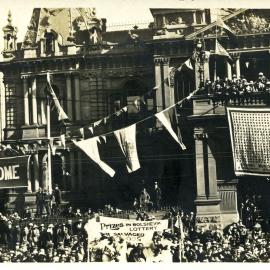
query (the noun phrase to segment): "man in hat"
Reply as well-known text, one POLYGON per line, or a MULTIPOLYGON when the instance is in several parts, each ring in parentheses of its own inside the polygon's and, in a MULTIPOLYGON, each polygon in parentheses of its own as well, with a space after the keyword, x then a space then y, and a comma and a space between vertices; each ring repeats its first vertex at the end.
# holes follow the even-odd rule
POLYGON ((162 197, 162 193, 160 188, 157 181, 156 183, 155 181, 154 186, 154 203, 155 209, 156 211, 160 210, 161 203, 162 197))
POLYGON ((42 188, 39 188, 38 192, 36 194, 36 202, 37 212, 37 216, 39 216, 39 218, 42 214, 44 205, 44 201, 42 188))

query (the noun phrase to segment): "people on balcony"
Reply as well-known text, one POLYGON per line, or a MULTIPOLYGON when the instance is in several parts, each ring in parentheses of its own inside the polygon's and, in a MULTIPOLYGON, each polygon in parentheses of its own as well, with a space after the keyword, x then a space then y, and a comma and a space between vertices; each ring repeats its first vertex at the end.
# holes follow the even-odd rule
POLYGON ((228 78, 220 79, 222 78, 217 77, 215 81, 206 80, 205 84, 200 89, 200 94, 206 94, 212 96, 214 104, 219 105, 226 105, 230 104, 237 105, 241 105, 263 103, 270 104, 270 80, 261 72, 259 72, 258 77, 256 81, 247 81, 247 79, 242 76, 238 79, 235 74, 230 81, 228 78))

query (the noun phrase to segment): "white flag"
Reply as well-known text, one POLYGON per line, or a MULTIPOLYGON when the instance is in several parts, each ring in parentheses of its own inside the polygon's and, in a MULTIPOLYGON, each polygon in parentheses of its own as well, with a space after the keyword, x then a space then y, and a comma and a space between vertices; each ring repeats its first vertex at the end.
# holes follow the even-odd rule
POLYGON ((101 120, 99 120, 93 123, 93 126, 96 127, 100 125, 103 120, 102 118, 101 120))
POLYGON ((136 124, 135 124, 128 127, 115 131, 114 132, 114 133, 124 155, 125 155, 126 159, 126 163, 127 169, 129 173, 133 172, 139 169, 140 168, 140 164, 138 158, 136 142, 136 124))
POLYGON ((54 156, 56 153, 56 147, 54 145, 54 140, 55 139, 51 138, 49 140, 49 146, 51 150, 52 155, 54 156))
POLYGON ((93 161, 99 165, 99 167, 112 177, 115 175, 115 171, 113 169, 100 159, 100 157, 97 143, 99 142, 100 143, 99 137, 94 137, 89 139, 88 139, 77 142, 73 141, 75 145, 85 152, 85 154, 89 156, 93 161))
POLYGON ((47 73, 47 78, 48 90, 48 94, 53 101, 58 114, 58 120, 60 121, 68 119, 68 117, 61 106, 59 101, 51 85, 50 79, 50 75, 51 74, 47 73))
POLYGON ((94 131, 93 132, 93 128, 94 127, 90 126, 88 128, 92 135, 93 135, 94 131))
POLYGON ((193 70, 193 67, 191 62, 191 58, 188 59, 181 65, 180 66, 177 70, 180 71, 184 68, 182 67, 187 67, 188 69, 193 70))
POLYGON ((183 143, 182 140, 179 140, 178 136, 177 136, 172 127, 171 123, 171 119, 169 115, 169 110, 164 110, 166 111, 162 111, 154 115, 158 118, 158 119, 164 126, 174 139, 181 147, 183 151, 184 149, 185 151, 186 147, 183 143))
POLYGON ((227 57, 232 60, 231 56, 229 54, 223 46, 216 40, 215 45, 215 52, 214 54, 227 57))
POLYGON ((65 134, 61 134, 60 137, 61 143, 65 150, 66 147, 65 140, 65 134))

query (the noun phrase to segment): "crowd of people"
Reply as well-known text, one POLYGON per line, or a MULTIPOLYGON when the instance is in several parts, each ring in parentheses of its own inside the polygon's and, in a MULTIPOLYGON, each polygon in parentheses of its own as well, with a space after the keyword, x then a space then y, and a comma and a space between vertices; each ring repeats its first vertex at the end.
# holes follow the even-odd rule
POLYGON ((206 80, 204 86, 200 88, 200 93, 212 95, 214 103, 219 104, 226 105, 232 103, 235 105, 246 104, 252 104, 259 103, 263 101, 268 104, 270 104, 270 80, 268 80, 262 72, 259 72, 258 77, 256 81, 249 81, 242 76, 238 79, 235 74, 230 81, 228 78, 222 79, 221 80, 218 76, 215 81, 206 80))
MULTIPOLYGON (((53 224, 39 224, 37 220, 24 215, 20 217, 16 212, 9 215, 0 214, 0 262, 121 262, 266 262, 270 261, 270 233, 265 231, 256 219, 246 227, 241 221, 231 224, 222 231, 215 227, 204 229, 195 225, 195 216, 193 212, 185 213, 181 210, 172 208, 162 218, 168 220, 168 228, 162 231, 154 231, 150 245, 146 245, 142 242, 128 242, 124 237, 107 234, 97 235, 95 239, 91 241, 88 249, 88 236, 84 226, 87 221, 97 215, 90 209, 83 214, 79 209, 75 210, 70 206, 64 210, 66 222, 62 223, 57 222, 53 224)), ((137 220, 147 221, 156 218, 137 209, 137 220)))

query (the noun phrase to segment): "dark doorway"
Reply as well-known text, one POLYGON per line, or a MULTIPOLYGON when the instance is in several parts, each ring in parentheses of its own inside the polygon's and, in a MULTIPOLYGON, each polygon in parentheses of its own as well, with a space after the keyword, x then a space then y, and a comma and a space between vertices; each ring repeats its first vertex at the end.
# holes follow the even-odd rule
POLYGON ((269 53, 263 52, 257 52, 255 53, 246 53, 241 54, 240 61, 241 75, 243 75, 248 81, 253 80, 251 81, 256 81, 258 77, 258 72, 263 72, 266 77, 269 77, 270 73, 269 57, 269 53))
POLYGON ((52 179, 53 187, 56 183, 59 187, 59 188, 63 190, 63 173, 62 160, 60 156, 56 155, 52 156, 52 179))

